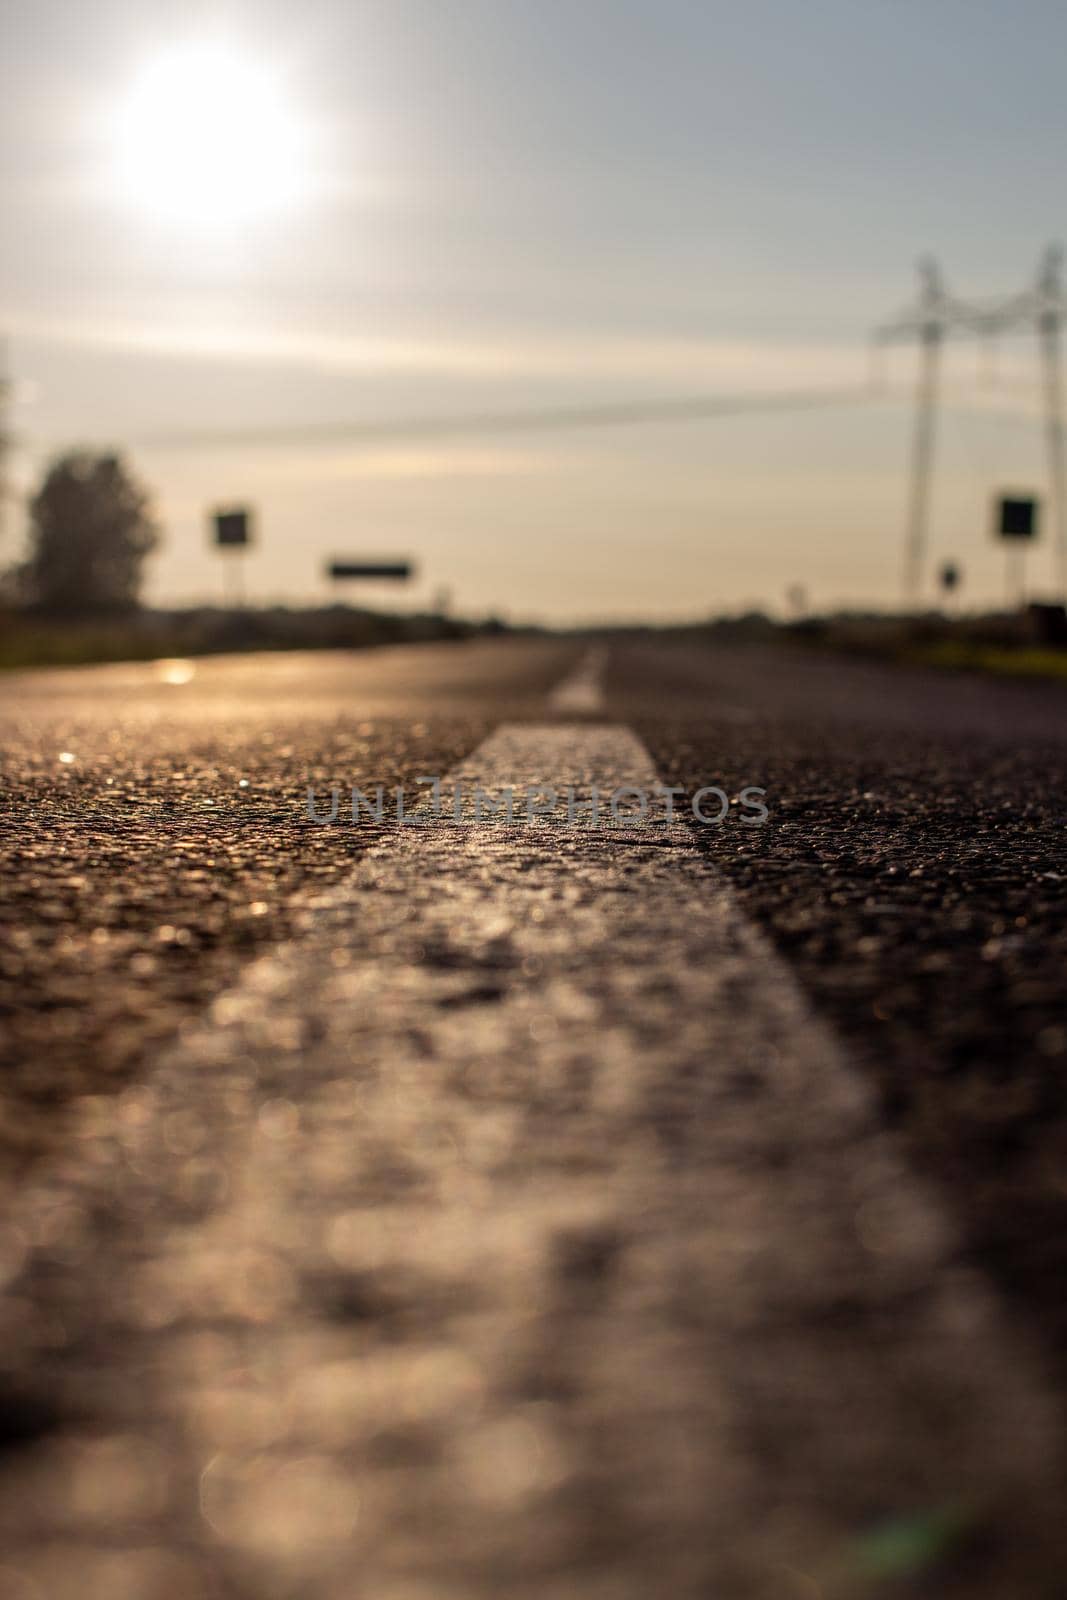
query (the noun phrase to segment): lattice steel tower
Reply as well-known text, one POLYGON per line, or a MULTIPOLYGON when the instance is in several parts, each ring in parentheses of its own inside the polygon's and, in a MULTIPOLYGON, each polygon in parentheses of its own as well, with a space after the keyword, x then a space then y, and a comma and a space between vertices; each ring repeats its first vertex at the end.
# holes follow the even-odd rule
POLYGON ((986 304, 965 303, 947 292, 937 263, 929 257, 919 263, 920 291, 916 304, 875 331, 877 344, 918 340, 920 357, 913 438, 903 574, 904 604, 915 607, 921 596, 928 541, 930 489, 935 438, 941 350, 950 333, 966 333, 985 338, 1031 326, 1037 331, 1042 368, 1056 577, 1060 591, 1067 597, 1067 461, 1063 409, 1061 330, 1067 307, 1063 283, 1063 251, 1052 245, 1045 252, 1033 287, 1013 297, 986 304))

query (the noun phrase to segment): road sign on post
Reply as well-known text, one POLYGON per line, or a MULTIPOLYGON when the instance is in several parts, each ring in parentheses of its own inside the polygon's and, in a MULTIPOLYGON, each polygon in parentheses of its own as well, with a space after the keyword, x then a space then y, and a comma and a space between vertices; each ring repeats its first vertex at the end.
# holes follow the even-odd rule
POLYGON ((1005 543, 1007 554, 1007 569, 1006 573, 1008 606, 1021 605, 1025 597, 1025 552, 1028 545, 1038 538, 1040 504, 1036 496, 1013 493, 1001 494, 997 497, 996 536, 1005 543))
POLYGON ((252 542, 252 512, 246 507, 217 508, 210 517, 215 547, 226 554, 227 586, 227 603, 238 608, 244 606, 243 561, 244 554, 252 542))
POLYGON ((327 574, 333 581, 356 580, 382 580, 405 581, 414 575, 414 564, 406 560, 384 560, 340 559, 331 561, 327 567, 327 574))

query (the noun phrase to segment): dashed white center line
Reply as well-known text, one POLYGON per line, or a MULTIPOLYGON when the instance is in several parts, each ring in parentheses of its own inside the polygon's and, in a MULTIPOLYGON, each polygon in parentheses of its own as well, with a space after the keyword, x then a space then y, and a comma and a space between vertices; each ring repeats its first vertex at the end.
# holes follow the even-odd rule
POLYGON ((573 671, 549 694, 550 709, 561 714, 598 714, 604 711, 604 677, 608 656, 607 648, 595 645, 587 651, 573 671))
MULTIPOLYGON (((190 1591, 222 1574, 253 1595, 611 1598, 863 1593, 864 1533, 877 1519, 927 1517, 986 1539, 985 1565, 946 1595, 1036 1594, 1054 1449, 1040 1383, 983 1283, 955 1263, 952 1230, 885 1137, 867 1094, 773 952, 743 919, 682 822, 635 822, 611 831, 555 816, 515 822, 436 819, 396 830, 312 916, 304 939, 257 963, 139 1089, 87 1109, 68 1162, 25 1198, 17 1225, 38 1244, 11 1298, 89 1327, 51 1362, 55 1389, 91 1399, 94 1433, 156 1486, 148 1511, 121 1471, 93 1490, 113 1547, 172 1541, 190 1591), (68 1213, 55 1248, 46 1223, 57 1204, 68 1213)), ((503 726, 448 777, 463 789, 653 787, 658 777, 643 744, 624 727, 503 726)), ((85 1441, 42 1446, 31 1486, 10 1497, 5 1533, 81 1551, 85 1516, 69 1463, 85 1441)))

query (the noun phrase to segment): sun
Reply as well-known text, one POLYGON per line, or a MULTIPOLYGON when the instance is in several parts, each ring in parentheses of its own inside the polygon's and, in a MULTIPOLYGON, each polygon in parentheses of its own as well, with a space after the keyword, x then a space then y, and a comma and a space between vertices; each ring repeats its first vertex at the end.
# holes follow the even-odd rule
POLYGON ((114 120, 114 175, 121 198, 144 212, 171 223, 212 226, 243 222, 290 207, 306 191, 307 135, 287 97, 279 75, 266 66, 220 44, 194 44, 173 49, 144 65, 121 103, 114 120))

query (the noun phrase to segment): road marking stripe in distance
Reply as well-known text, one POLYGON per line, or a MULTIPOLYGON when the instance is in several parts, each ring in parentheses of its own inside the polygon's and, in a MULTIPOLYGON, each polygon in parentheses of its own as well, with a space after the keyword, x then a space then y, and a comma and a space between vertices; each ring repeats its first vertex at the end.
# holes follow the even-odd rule
POLYGON ((580 714, 595 715, 604 711, 604 677, 608 655, 607 648, 593 645, 582 657, 573 671, 556 686, 549 696, 549 709, 560 714, 580 714))

